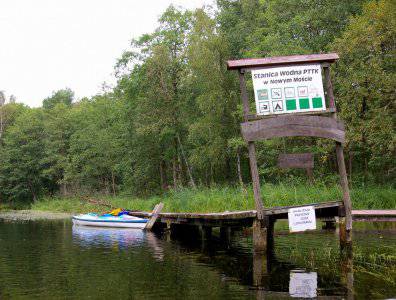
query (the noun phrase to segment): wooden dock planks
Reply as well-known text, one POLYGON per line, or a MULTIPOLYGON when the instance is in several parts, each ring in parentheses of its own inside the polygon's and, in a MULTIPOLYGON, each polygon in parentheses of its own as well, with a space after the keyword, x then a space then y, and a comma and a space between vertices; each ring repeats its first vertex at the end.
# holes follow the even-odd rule
POLYGON ((381 222, 396 222, 396 210, 352 210, 352 219, 355 221, 362 221, 381 222))
MULTIPOLYGON (((213 213, 188 213, 156 212, 157 222, 191 225, 199 225, 216 227, 217 226, 251 226, 257 215, 256 210, 249 210, 245 211, 237 211, 213 213)), ((324 220, 330 220, 337 216, 338 217, 342 217, 345 215, 344 208, 342 201, 333 201, 331 202, 326 202, 295 206, 279 207, 266 208, 263 211, 264 216, 270 217, 274 220, 281 219, 287 219, 288 210, 292 208, 310 205, 315 207, 316 218, 324 220)), ((353 221, 387 221, 396 222, 396 210, 352 210, 353 221)), ((135 216, 148 218, 152 217, 155 213, 145 212, 131 212, 130 214, 135 216)))
MULTIPOLYGON (((157 221, 163 223, 169 223, 191 225, 199 225, 216 227, 227 226, 251 226, 254 220, 257 216, 257 210, 249 210, 247 211, 237 211, 213 213, 178 213, 166 212, 157 214, 157 221)), ((317 218, 326 218, 344 215, 343 204, 341 201, 331 201, 333 202, 328 202, 309 204, 315 207, 317 218)), ((307 206, 305 205, 300 205, 298 206, 276 207, 264 209, 263 212, 264 216, 270 217, 274 220, 279 219, 287 219, 288 209, 296 207, 307 206)), ((146 212, 132 212, 129 214, 139 217, 151 217, 153 214, 146 212)))

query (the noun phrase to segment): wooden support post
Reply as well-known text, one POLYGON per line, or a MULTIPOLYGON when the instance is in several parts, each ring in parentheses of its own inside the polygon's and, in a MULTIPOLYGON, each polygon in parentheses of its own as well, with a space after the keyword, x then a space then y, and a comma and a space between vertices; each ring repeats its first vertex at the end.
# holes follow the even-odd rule
POLYGON ((264 224, 264 220, 256 219, 253 222, 253 228, 252 226, 253 234, 253 248, 254 252, 267 252, 267 224, 264 224))
POLYGON ((314 181, 313 172, 313 168, 306 168, 307 177, 308 177, 310 183, 313 183, 314 181))
POLYGON ((334 230, 336 229, 335 220, 327 220, 325 221, 324 222, 324 223, 322 227, 322 229, 327 230, 334 230))
POLYGON ((274 242, 273 236, 274 230, 274 220, 265 216, 263 220, 256 219, 253 224, 253 243, 254 247, 253 256, 253 284, 257 289, 259 293, 258 295, 260 299, 263 298, 264 294, 260 293, 268 288, 268 282, 270 270, 270 262, 274 252, 273 248, 274 242))
POLYGON ((339 229, 340 249, 342 250, 346 250, 346 252, 351 252, 352 247, 351 249, 352 244, 351 240, 351 236, 348 232, 346 225, 346 217, 339 217, 339 229))
POLYGON ((271 218, 270 217, 268 221, 267 234, 267 253, 270 257, 271 256, 274 254, 274 234, 275 220, 271 218))
MULTIPOLYGON (((340 182, 343 193, 343 201, 345 209, 345 235, 341 237, 341 232, 344 230, 341 230, 341 222, 340 223, 340 241, 344 242, 350 246, 352 242, 352 205, 351 203, 346 170, 344 157, 343 146, 340 142, 336 142, 336 152, 338 168, 339 168, 340 182)), ((324 66, 324 71, 326 86, 327 95, 329 100, 329 105, 330 109, 333 109, 332 117, 337 120, 337 116, 332 84, 330 76, 330 70, 329 66, 324 66)))
POLYGON ((231 231, 230 227, 220 227, 220 236, 221 240, 227 244, 228 245, 230 243, 231 231))
POLYGON ((346 171, 343 151, 343 147, 340 143, 336 143, 337 160, 339 169, 341 184, 342 189, 343 193, 343 201, 345 209, 345 216, 346 238, 346 243, 352 243, 352 208, 349 191, 347 176, 346 171))
MULTIPOLYGON (((255 146, 254 142, 248 142, 249 161, 253 185, 253 190, 255 203, 255 207, 257 212, 257 217, 262 220, 263 217, 263 204, 261 198, 260 183, 257 165, 255 146)), ((244 120, 246 122, 248 121, 249 109, 249 103, 244 74, 243 70, 239 70, 239 76, 241 95, 242 100, 243 104, 244 120)))
POLYGON ((269 261, 266 253, 264 252, 254 252, 253 255, 253 286, 260 290, 261 290, 265 289, 269 276, 269 261))
POLYGON ((158 217, 158 215, 161 211, 163 208, 164 204, 161 202, 155 206, 153 211, 151 217, 147 223, 146 222, 145 230, 152 230, 153 227, 158 217))
POLYGON ((354 299, 354 280, 353 259, 353 255, 352 251, 349 251, 345 253, 341 253, 341 280, 342 284, 346 287, 346 299, 354 299))
POLYGON ((212 227, 208 226, 201 226, 201 232, 202 240, 210 240, 212 236, 212 227))

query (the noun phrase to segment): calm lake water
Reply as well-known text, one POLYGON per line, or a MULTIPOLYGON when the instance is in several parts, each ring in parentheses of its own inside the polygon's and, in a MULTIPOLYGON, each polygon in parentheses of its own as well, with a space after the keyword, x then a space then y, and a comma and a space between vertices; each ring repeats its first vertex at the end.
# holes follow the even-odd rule
POLYGON ((195 238, 173 238, 168 234, 158 235, 141 231, 75 227, 68 221, 0 222, 0 299, 265 299, 282 299, 294 297, 336 296, 336 298, 379 299, 396 297, 396 225, 383 223, 372 224, 354 223, 354 261, 339 257, 338 234, 334 231, 323 231, 292 235, 281 229, 276 231, 274 256, 266 258, 252 254, 251 235, 248 231, 233 232, 231 244, 223 244, 214 233, 213 242, 205 245, 195 238))

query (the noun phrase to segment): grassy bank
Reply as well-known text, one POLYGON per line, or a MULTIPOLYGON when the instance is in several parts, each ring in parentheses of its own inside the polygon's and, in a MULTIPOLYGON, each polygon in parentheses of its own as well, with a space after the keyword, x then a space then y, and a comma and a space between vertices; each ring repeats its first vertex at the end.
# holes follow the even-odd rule
MULTIPOLYGON (((165 202, 164 211, 171 212, 212 212, 254 209, 253 191, 250 189, 246 192, 242 191, 240 187, 222 187, 206 188, 202 187, 196 190, 188 189, 172 190, 161 196, 156 196, 145 199, 128 196, 119 196, 115 197, 103 196, 97 196, 96 199, 105 199, 114 206, 130 209, 150 211, 160 201, 165 202)), ((262 187, 262 194, 265 207, 278 206, 297 205, 337 200, 342 198, 342 194, 339 188, 335 186, 330 188, 323 185, 316 185, 312 186, 304 185, 273 185, 267 184, 262 187)), ((364 188, 352 188, 351 195, 354 209, 396 209, 396 189, 388 187, 366 187, 364 188)), ((77 197, 64 198, 54 197, 49 198, 47 197, 39 200, 31 205, 31 210, 38 210, 58 212, 85 212, 94 211, 101 212, 107 209, 102 206, 94 205, 77 197)))

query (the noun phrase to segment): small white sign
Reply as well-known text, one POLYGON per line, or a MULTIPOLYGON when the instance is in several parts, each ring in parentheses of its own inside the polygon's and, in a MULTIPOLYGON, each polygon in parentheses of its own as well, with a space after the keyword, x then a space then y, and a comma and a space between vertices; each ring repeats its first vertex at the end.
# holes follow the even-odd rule
POLYGON ((291 297, 302 298, 317 298, 317 272, 309 272, 291 271, 290 274, 289 293, 291 297))
POLYGON ((322 70, 320 64, 308 64, 306 65, 296 65, 277 67, 270 67, 252 70, 253 87, 255 92, 256 108, 258 115, 280 114, 313 111, 321 111, 326 109, 325 102, 322 79, 322 70), (270 100, 271 105, 267 106, 270 100), (278 105, 279 101, 283 104, 278 105))
POLYGON ((316 228, 316 221, 315 210, 313 206, 306 206, 304 207, 292 208, 288 210, 288 214, 289 228, 290 232, 298 232, 308 230, 315 230, 316 228))

